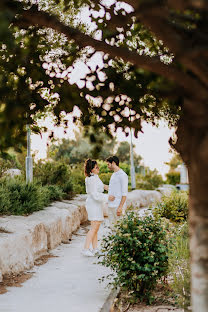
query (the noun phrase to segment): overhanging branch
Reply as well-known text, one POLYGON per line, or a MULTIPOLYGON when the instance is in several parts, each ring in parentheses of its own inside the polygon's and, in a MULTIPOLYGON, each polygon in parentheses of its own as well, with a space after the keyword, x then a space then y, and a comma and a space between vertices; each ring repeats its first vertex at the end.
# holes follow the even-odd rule
POLYGON ((186 93, 197 98, 201 99, 207 97, 207 91, 201 85, 199 82, 185 73, 179 70, 172 65, 166 65, 161 62, 159 57, 151 57, 143 55, 140 55, 135 52, 131 51, 127 48, 112 46, 102 41, 97 40, 83 33, 79 30, 69 26, 65 25, 61 22, 54 16, 50 15, 47 13, 38 11, 38 7, 34 5, 31 9, 23 11, 19 19, 13 23, 21 27, 32 26, 46 27, 51 28, 61 33, 65 34, 66 37, 71 40, 73 39, 81 48, 88 46, 94 47, 93 48, 98 51, 101 51, 108 54, 113 58, 122 58, 126 62, 130 62, 137 66, 149 71, 154 72, 165 77, 170 80, 183 87, 186 93), (193 91, 198 89, 198 92, 193 91))

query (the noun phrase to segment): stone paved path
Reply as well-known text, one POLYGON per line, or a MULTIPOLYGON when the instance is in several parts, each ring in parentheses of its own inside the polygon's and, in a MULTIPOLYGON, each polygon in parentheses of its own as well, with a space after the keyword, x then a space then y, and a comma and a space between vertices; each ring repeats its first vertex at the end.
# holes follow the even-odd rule
MULTIPOLYGON (((41 266, 36 266, 30 270, 35 273, 30 280, 25 282, 22 287, 9 287, 7 293, 0 295, 0 312, 99 312, 111 290, 105 288, 106 283, 99 283, 98 279, 104 275, 109 273, 108 269, 94 263, 97 258, 86 258, 79 253, 83 246, 87 228, 81 227, 76 234, 72 236, 71 244, 62 244, 50 252, 57 257, 49 259, 47 263, 41 266)), ((99 237, 102 237, 107 231, 106 224, 109 220, 105 220, 105 223, 101 225, 99 237)))

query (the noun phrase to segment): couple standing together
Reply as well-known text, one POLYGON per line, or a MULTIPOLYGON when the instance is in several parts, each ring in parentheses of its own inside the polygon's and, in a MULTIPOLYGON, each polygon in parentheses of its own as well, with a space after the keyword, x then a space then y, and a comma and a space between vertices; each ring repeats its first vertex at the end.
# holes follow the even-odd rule
POLYGON ((85 172, 86 178, 85 180, 87 197, 86 204, 86 208, 88 215, 88 220, 91 221, 91 228, 87 234, 84 248, 83 255, 88 256, 93 256, 99 251, 97 248, 98 241, 97 236, 98 231, 101 223, 104 219, 103 212, 103 205, 108 201, 108 215, 111 228, 113 227, 113 225, 122 214, 124 214, 126 206, 126 200, 128 189, 128 177, 126 173, 119 167, 119 159, 115 156, 111 156, 106 159, 107 165, 109 170, 114 172, 113 173, 110 180, 109 186, 103 184, 98 175, 99 173, 99 168, 97 162, 94 160, 89 159, 85 161, 85 172), (108 191, 108 196, 105 194, 103 194, 104 190, 108 191), (91 244, 93 249, 89 249, 91 244))

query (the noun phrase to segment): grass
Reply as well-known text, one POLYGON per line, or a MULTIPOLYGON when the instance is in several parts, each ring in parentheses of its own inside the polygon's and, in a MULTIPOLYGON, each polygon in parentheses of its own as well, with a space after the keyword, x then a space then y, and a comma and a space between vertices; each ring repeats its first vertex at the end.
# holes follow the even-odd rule
POLYGON ((187 223, 183 223, 185 224, 179 226, 176 230, 173 237, 173 242, 169 251, 169 274, 170 280, 169 285, 174 292, 175 300, 176 304, 180 307, 184 309, 184 311, 188 311, 188 307, 190 306, 190 260, 189 244, 188 229, 187 223))

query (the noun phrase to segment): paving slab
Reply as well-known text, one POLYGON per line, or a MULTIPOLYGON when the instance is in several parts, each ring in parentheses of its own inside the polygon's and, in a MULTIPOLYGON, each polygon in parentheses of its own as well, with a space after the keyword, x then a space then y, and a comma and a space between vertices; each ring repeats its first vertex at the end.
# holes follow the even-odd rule
MULTIPOLYGON (((0 312, 99 312, 110 293, 110 289, 105 287, 107 282, 99 283, 99 278, 110 273, 109 269, 95 263, 97 258, 92 257, 88 258, 81 255, 81 250, 83 247, 87 228, 82 226, 76 233, 72 235, 72 239, 70 244, 61 244, 55 249, 51 251, 51 254, 57 257, 49 258, 48 262, 40 266, 35 266, 27 272, 34 272, 33 276, 20 287, 9 287, 7 293, 0 295, 0 312)), ((99 239, 108 231, 108 221, 107 218, 101 226, 99 233, 99 239)))

